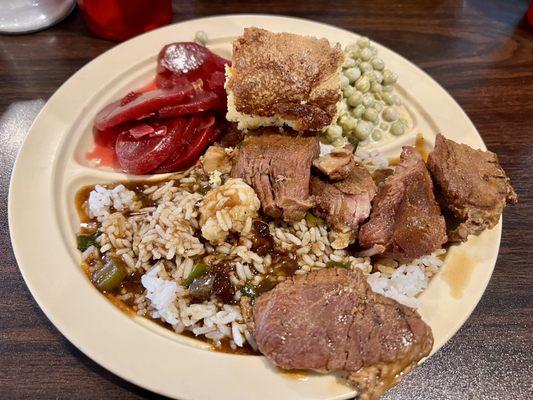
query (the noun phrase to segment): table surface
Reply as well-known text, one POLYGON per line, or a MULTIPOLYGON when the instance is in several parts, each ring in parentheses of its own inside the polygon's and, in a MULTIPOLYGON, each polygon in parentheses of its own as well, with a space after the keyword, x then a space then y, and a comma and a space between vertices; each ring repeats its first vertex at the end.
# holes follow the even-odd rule
MULTIPOLYGON (((532 294, 533 180, 533 31, 523 17, 529 1, 509 0, 452 1, 436 0, 394 2, 389 0, 357 1, 336 1, 333 9, 330 2, 314 0, 299 2, 272 1, 256 2, 210 0, 174 2, 175 22, 202 16, 243 12, 284 14, 316 20, 364 34, 408 58, 426 71, 451 93, 473 121, 488 147, 498 155, 520 197, 520 204, 506 210, 499 258, 488 288, 472 316, 450 342, 387 395, 388 399, 524 399, 533 394, 533 337, 532 294)), ((81 353, 60 334, 40 310, 24 284, 11 248, 7 220, 7 200, 10 174, 18 150, 33 119, 44 103, 63 82, 85 64, 114 45, 91 35, 84 26, 80 13, 76 8, 71 16, 53 28, 32 35, 0 37, 0 267, 0 392, 3 399, 40 398, 137 399, 158 397, 111 374, 81 353)))

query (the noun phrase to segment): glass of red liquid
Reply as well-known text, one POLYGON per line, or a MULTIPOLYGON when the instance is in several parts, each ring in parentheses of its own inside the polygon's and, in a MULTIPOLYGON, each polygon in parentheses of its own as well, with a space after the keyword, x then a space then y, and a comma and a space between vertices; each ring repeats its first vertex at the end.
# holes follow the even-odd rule
POLYGON ((83 13, 86 24, 91 31, 98 36, 109 40, 118 41, 122 41, 137 35, 170 23, 172 19, 172 0, 76 0, 83 13))

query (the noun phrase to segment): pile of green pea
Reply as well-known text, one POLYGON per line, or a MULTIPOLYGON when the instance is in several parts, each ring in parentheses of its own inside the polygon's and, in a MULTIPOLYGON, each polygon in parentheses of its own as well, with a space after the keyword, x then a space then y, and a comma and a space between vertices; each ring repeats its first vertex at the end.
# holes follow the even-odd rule
POLYGON ((355 146, 359 145, 363 146, 380 141, 388 134, 399 136, 404 134, 407 130, 408 122, 399 115, 398 107, 401 103, 400 99, 393 93, 393 87, 398 78, 397 74, 385 68, 383 60, 378 57, 377 50, 366 37, 362 37, 345 47, 345 60, 342 67, 341 82, 343 97, 339 105, 339 117, 336 123, 328 127, 323 134, 323 140, 337 147, 343 146, 348 142, 355 146))

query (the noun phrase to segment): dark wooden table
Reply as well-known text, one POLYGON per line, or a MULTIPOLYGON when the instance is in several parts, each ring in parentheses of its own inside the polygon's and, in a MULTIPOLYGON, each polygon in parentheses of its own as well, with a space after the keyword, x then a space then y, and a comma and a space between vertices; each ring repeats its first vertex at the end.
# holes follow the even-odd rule
MULTIPOLYGON (((533 92, 533 31, 523 18, 528 0, 493 0, 465 1, 423 0, 405 2, 385 0, 361 1, 263 1, 259 2, 206 0, 175 2, 175 22, 202 16, 243 12, 285 14, 325 22, 366 35, 403 55, 424 69, 452 94, 473 121, 490 149, 497 152, 520 197, 520 204, 506 211, 499 259, 488 289, 471 317, 450 342, 388 395, 389 399, 519 399, 533 398, 533 318, 532 314, 533 282, 533 92)), ((91 36, 84 26, 79 10, 55 27, 36 34, 10 37, 0 36, 0 288, 0 399, 69 399, 73 398, 96 399, 153 398, 157 396, 118 378, 83 355, 59 333, 40 310, 24 284, 11 248, 7 222, 7 198, 11 169, 28 127, 43 104, 63 82, 85 64, 115 44, 91 36)), ((41 235, 36 229, 35 241, 41 235)))

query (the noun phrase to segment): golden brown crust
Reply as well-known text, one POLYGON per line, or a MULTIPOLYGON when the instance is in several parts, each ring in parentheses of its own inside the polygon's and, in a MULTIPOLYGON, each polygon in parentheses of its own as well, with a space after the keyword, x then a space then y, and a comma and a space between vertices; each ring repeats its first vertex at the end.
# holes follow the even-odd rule
POLYGON ((278 116, 291 122, 294 130, 318 130, 332 123, 337 111, 336 104, 341 99, 339 70, 344 57, 339 44, 332 46, 327 40, 287 33, 274 33, 258 28, 245 28, 243 36, 234 41, 231 73, 228 80, 227 89, 233 92, 236 110, 247 115, 266 117, 278 116))

